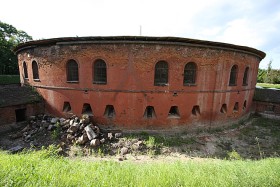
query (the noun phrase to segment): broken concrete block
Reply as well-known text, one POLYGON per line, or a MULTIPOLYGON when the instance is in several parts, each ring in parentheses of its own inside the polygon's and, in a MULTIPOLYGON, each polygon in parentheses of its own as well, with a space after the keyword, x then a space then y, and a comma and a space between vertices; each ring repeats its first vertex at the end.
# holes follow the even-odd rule
POLYGON ((90 146, 92 147, 96 147, 100 145, 100 143, 99 139, 93 139, 92 141, 91 139, 90 146))
POLYGON ((77 144, 82 145, 89 141, 87 134, 82 134, 84 135, 80 136, 76 142, 77 144))
POLYGON ((108 133, 107 136, 109 140, 112 140, 114 138, 113 133, 108 133))
POLYGON ((87 135, 90 141, 91 140, 95 138, 97 138, 98 135, 96 134, 90 126, 90 125, 87 126, 83 129, 85 130, 87 135))
POLYGON ((121 138, 122 137, 122 133, 115 133, 115 138, 121 138))
POLYGON ((128 148, 127 147, 123 147, 122 149, 121 147, 120 154, 123 155, 128 153, 128 148))

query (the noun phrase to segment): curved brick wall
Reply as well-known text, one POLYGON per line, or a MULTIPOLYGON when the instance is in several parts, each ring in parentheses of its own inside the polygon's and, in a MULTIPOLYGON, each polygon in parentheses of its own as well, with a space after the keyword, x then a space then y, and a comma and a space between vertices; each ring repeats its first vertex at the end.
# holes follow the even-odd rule
POLYGON ((21 44, 16 48, 22 84, 28 84, 36 87, 46 102, 47 111, 55 115, 66 116, 73 114, 82 115, 84 104, 91 107, 94 120, 101 124, 108 125, 112 124, 124 128, 152 128, 176 126, 186 127, 193 126, 214 126, 238 120, 249 112, 255 88, 259 62, 266 54, 253 48, 228 44, 180 38, 146 37, 84 37, 82 38, 62 38, 33 41, 21 44), (107 84, 93 84, 93 63, 98 59, 102 59, 106 63, 107 77, 107 84), (155 66, 158 61, 165 61, 168 65, 168 84, 161 86, 154 86, 155 66), (184 66, 190 62, 194 62, 197 69, 196 73, 195 84, 184 85, 184 66), (78 64, 79 82, 67 82, 67 62, 71 59, 75 60, 78 64), (233 65, 238 65, 236 86, 229 86, 231 69, 233 65), (39 79, 33 79, 32 61, 37 61, 38 67, 39 79), (244 70, 249 67, 247 85, 243 85, 244 70), (24 78, 24 61, 26 64, 28 79, 24 78), (148 116, 145 112, 147 106, 151 106, 148 110, 148 116), (169 115, 171 108, 171 113, 175 111, 177 115, 169 115))

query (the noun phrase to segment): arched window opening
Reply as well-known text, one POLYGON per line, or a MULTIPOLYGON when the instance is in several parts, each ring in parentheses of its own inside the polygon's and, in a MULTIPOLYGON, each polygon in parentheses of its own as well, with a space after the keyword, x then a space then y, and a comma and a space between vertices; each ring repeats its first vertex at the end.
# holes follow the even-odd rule
POLYGON ((71 106, 69 102, 64 102, 63 108, 63 112, 71 112, 71 106))
POLYGON ((220 110, 221 113, 227 113, 227 105, 225 104, 223 104, 220 110))
POLYGON ((115 110, 113 105, 107 105, 105 109, 104 116, 108 117, 106 118, 111 118, 115 117, 115 110))
POLYGON ((155 111, 153 106, 147 106, 144 113, 144 118, 151 119, 151 118, 155 118, 156 116, 155 111))
POLYGON ((28 72, 26 62, 23 62, 24 78, 27 79, 28 79, 28 72))
POLYGON ((243 109, 244 111, 247 107, 247 101, 245 100, 243 104, 243 109))
POLYGON ((86 103, 83 105, 82 114, 86 114, 90 116, 94 115, 93 114, 90 104, 86 103))
POLYGON ((99 59, 95 61, 93 67, 93 74, 94 72, 93 79, 93 83, 98 84, 106 84, 107 82, 107 77, 106 64, 104 60, 99 59))
POLYGON ((248 77, 249 67, 246 67, 246 68, 244 72, 243 81, 243 85, 246 86, 248 85, 248 77))
POLYGON ((183 84, 186 85, 190 85, 195 84, 196 80, 196 75, 197 67, 195 63, 194 62, 190 62, 186 64, 184 70, 184 80, 183 84))
POLYGON ((164 61, 159 61, 155 66, 155 70, 154 85, 157 86, 164 86, 168 84, 168 63, 164 61))
POLYGON ((169 111, 168 116, 170 118, 179 118, 180 116, 178 106, 172 106, 169 111))
POLYGON ((38 65, 36 61, 32 61, 32 66, 33 76, 33 80, 39 80, 39 78, 38 65))
POLYGON ((78 82, 79 80, 78 65, 76 61, 72 59, 68 61, 67 64, 67 81, 70 82, 78 82))
POLYGON ((195 117, 196 116, 200 115, 200 107, 198 105, 194 105, 196 106, 193 106, 192 113, 195 117))
POLYGON ((236 102, 233 109, 233 112, 238 112, 239 108, 239 104, 240 103, 236 102))
POLYGON ((230 75, 229 86, 236 86, 237 82, 237 78, 238 66, 236 65, 234 65, 231 69, 230 75))

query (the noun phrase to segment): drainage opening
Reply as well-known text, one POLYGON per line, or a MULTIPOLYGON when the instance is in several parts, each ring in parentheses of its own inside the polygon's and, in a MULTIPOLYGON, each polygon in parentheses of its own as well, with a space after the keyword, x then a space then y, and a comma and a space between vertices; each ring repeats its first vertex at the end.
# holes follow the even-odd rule
POLYGON ((147 106, 144 113, 144 118, 145 118, 149 119, 154 118, 156 117, 154 107, 152 106, 147 106))
POLYGON ((227 113, 227 105, 225 104, 223 104, 220 110, 221 113, 227 113))
POLYGON ((16 122, 21 122, 26 120, 26 108, 22 108, 24 109, 17 109, 15 110, 16 118, 16 122))
POLYGON ((245 110, 247 106, 247 101, 245 100, 243 104, 243 110, 245 110))
POLYGON ((240 103, 236 102, 233 109, 233 112, 238 112, 239 108, 239 104, 240 103))
POLYGON ((90 116, 94 115, 93 114, 90 104, 86 103, 83 105, 82 114, 92 115, 90 116))
POLYGON ((115 117, 115 110, 113 105, 107 105, 105 109, 104 115, 108 118, 112 118, 115 117))
POLYGON ((71 106, 69 102, 64 102, 63 108, 63 112, 71 112, 71 106))
POLYGON ((169 118, 176 117, 176 118, 180 117, 179 112, 178 106, 172 106, 169 111, 168 116, 169 118))
POLYGON ((194 107, 193 105, 192 114, 196 116, 200 115, 200 109, 198 105, 195 105, 194 107))

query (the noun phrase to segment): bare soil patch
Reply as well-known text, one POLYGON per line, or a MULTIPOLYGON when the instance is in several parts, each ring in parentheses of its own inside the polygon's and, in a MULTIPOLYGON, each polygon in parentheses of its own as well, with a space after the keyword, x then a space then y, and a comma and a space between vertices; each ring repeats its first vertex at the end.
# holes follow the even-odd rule
MULTIPOLYGON (((271 157, 278 157, 280 153, 280 120, 270 119, 254 116, 247 121, 224 128, 219 128, 207 130, 199 130, 191 132, 182 132, 179 134, 153 134, 144 132, 134 133, 122 133, 100 129, 100 132, 97 134, 99 143, 92 146, 91 141, 80 144, 77 140, 86 133, 83 129, 75 134, 69 130, 71 126, 64 127, 63 125, 59 126, 53 124, 45 121, 36 117, 26 123, 23 128, 0 136, 0 149, 16 152, 25 149, 33 149, 38 150, 49 145, 53 144, 58 146, 62 155, 74 158, 81 158, 87 160, 108 160, 115 159, 120 161, 129 160, 136 162, 155 161, 201 159, 205 158, 256 159, 271 157), (67 139, 67 135, 72 133, 72 140, 67 139)), ((92 126, 93 129, 98 126, 92 126)))

